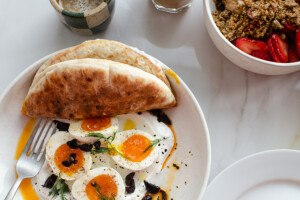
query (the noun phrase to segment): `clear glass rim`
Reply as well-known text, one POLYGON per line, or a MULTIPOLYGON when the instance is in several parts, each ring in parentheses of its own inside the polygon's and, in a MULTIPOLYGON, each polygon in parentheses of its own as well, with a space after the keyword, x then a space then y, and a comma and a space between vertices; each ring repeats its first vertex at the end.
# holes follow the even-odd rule
POLYGON ((186 4, 178 8, 171 8, 165 7, 156 3, 156 0, 152 0, 152 2, 157 10, 159 10, 170 13, 177 13, 181 11, 186 8, 190 7, 192 4, 192 0, 191 0, 186 4))

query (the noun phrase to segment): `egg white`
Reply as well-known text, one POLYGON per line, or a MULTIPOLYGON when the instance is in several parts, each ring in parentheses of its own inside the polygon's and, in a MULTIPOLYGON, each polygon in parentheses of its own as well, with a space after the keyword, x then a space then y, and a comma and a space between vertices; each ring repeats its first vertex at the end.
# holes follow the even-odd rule
POLYGON ((72 120, 68 123, 70 123, 69 130, 68 130, 71 135, 75 138, 81 142, 86 143, 93 143, 97 141, 98 139, 94 137, 85 137, 91 132, 96 133, 100 133, 104 135, 106 137, 112 136, 114 132, 116 132, 118 129, 118 119, 113 117, 111 119, 111 126, 105 129, 96 131, 87 131, 82 129, 81 125, 83 121, 84 120, 72 120))
MULTIPOLYGON (((143 160, 139 162, 133 162, 129 160, 121 155, 117 153, 113 155, 112 156, 113 160, 121 166, 131 170, 134 171, 138 171, 144 169, 148 167, 154 162, 155 162, 158 156, 158 152, 156 146, 154 146, 150 154, 143 160)), ((116 134, 115 138, 112 143, 112 146, 120 151, 119 146, 120 146, 129 138, 134 135, 141 135, 147 138, 151 141, 155 139, 153 136, 148 133, 141 130, 126 130, 128 131, 123 131, 116 134)))
MULTIPOLYGON (((124 131, 125 124, 129 120, 133 121, 135 126, 131 129, 138 129, 146 132, 153 136, 156 139, 160 138, 164 138, 157 147, 159 152, 158 156, 155 162, 147 168, 135 172, 134 178, 136 188, 133 194, 125 194, 123 200, 134 200, 141 199, 145 195, 146 191, 143 181, 146 180, 150 182, 158 185, 163 186, 163 182, 164 176, 168 176, 168 170, 162 170, 163 164, 168 156, 174 144, 174 139, 173 134, 170 128, 162 122, 158 122, 156 117, 152 115, 148 112, 143 112, 141 115, 135 113, 116 116, 119 126, 118 131, 124 131)), ((124 181, 127 175, 133 171, 123 167, 116 163, 108 153, 101 154, 91 155, 93 163, 91 169, 102 167, 110 167, 118 171, 124 181)), ((50 200, 52 199, 48 194, 50 190, 47 188, 42 187, 47 178, 53 173, 50 167, 46 164, 41 170, 41 171, 33 180, 35 189, 41 197, 41 199, 50 200)), ((69 186, 71 190, 74 180, 65 181, 69 186)), ((67 199, 73 200, 74 196, 67 199)), ((67 197, 73 196, 69 193, 67 197)), ((70 121, 66 121, 64 122, 70 123, 70 121)), ((59 197, 54 200, 60 199, 59 197)))
POLYGON ((76 172, 71 175, 68 175, 60 171, 58 167, 56 165, 54 160, 54 156, 56 151, 61 145, 65 144, 75 138, 68 133, 69 132, 59 131, 52 135, 48 142, 46 146, 46 159, 48 162, 53 171, 53 173, 57 175, 57 176, 60 175, 62 179, 69 180, 74 180, 78 178, 88 171, 91 168, 92 164, 92 159, 89 153, 83 152, 84 158, 84 163, 83 167, 76 172))
POLYGON ((89 200, 86 194, 85 189, 87 184, 94 178, 100 175, 108 175, 113 179, 117 186, 117 196, 114 198, 117 200, 123 200, 125 193, 125 188, 123 180, 121 176, 115 169, 108 167, 98 167, 87 172, 86 174, 75 181, 72 187, 72 191, 71 192, 73 197, 78 200, 89 200))

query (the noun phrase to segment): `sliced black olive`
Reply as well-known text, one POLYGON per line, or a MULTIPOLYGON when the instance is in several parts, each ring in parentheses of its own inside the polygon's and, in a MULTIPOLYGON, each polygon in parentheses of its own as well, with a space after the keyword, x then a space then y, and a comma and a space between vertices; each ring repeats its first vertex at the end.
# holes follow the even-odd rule
POLYGON ((76 158, 76 154, 75 153, 71 153, 69 156, 71 161, 75 160, 76 158))
POLYGON ((83 151, 88 152, 92 150, 93 145, 91 144, 81 144, 83 145, 79 145, 79 149, 83 151))
POLYGON ((126 193, 129 194, 133 193, 135 190, 135 184, 128 186, 126 186, 126 193))
POLYGON ((134 185, 134 179, 133 178, 135 174, 135 172, 132 172, 128 174, 125 179, 125 183, 127 186, 131 186, 134 185))
POLYGON ((76 164, 77 162, 76 158, 76 154, 75 153, 71 153, 69 156, 69 161, 72 163, 76 164))
POLYGON ((158 121, 161 122, 162 122, 168 125, 171 125, 172 123, 168 116, 161 110, 159 109, 156 109, 148 111, 153 115, 156 116, 158 121))
POLYGON ((172 123, 168 116, 164 113, 162 113, 158 119, 159 122, 162 122, 166 124, 167 125, 172 125, 172 123))
POLYGON ((147 195, 143 197, 142 200, 152 200, 152 196, 151 195, 147 195))
POLYGON ((162 200, 167 200, 167 194, 164 190, 160 190, 161 194, 162 200))
POLYGON ((57 176, 54 174, 53 174, 49 176, 46 180, 44 184, 44 185, 41 186, 51 189, 56 181, 57 180, 57 176))
POLYGON ((157 117, 159 117, 161 115, 162 111, 163 110, 158 109, 155 109, 148 111, 153 115, 157 117))
POLYGON ((72 140, 67 142, 67 144, 70 148, 75 149, 79 148, 78 147, 78 141, 75 139, 72 140))
POLYGON ((66 160, 62 162, 62 165, 66 167, 70 167, 72 164, 72 162, 68 160, 66 160))
POLYGON ((70 124, 62 122, 55 120, 54 119, 54 123, 55 123, 58 130, 61 131, 68 131, 70 124))
POLYGON ((148 193, 152 194, 156 194, 160 191, 160 187, 157 186, 146 181, 144 181, 145 186, 148 193))
POLYGON ((97 141, 93 143, 93 145, 95 148, 96 149, 100 149, 101 145, 101 142, 99 141, 97 141))

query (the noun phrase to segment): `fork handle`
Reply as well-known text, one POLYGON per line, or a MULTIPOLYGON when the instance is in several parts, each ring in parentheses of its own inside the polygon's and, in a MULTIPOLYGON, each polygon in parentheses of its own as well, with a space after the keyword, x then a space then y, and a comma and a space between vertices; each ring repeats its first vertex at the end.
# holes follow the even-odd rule
POLYGON ((23 179, 22 177, 18 177, 18 178, 15 182, 13 186, 12 186, 5 199, 3 200, 13 200, 14 197, 16 192, 18 189, 23 179))

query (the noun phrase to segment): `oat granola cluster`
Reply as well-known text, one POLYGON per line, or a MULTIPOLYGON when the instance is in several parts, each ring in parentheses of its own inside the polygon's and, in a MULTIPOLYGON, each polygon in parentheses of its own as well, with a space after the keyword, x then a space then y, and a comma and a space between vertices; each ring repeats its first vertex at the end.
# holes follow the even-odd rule
POLYGON ((300 0, 215 0, 217 10, 212 13, 215 22, 218 27, 223 34, 229 41, 233 41, 237 38, 242 37, 249 37, 257 39, 264 39, 277 30, 283 29, 283 25, 287 22, 293 25, 300 26, 300 0))

